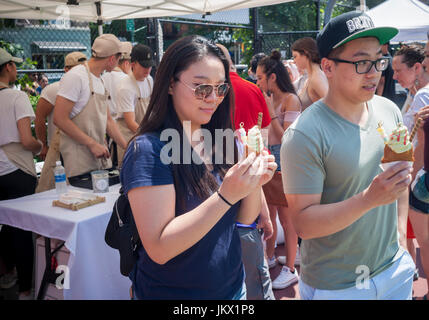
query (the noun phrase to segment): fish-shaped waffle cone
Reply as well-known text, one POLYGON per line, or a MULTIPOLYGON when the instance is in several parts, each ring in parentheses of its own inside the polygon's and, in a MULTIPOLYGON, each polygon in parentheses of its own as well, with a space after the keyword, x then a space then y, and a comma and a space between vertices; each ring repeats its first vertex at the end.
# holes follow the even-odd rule
POLYGON ((384 155, 381 161, 383 163, 391 162, 396 161, 414 161, 413 150, 413 148, 410 149, 402 153, 397 153, 392 150, 388 145, 385 145, 384 151, 384 155))
POLYGON ((261 153, 254 150, 246 144, 245 146, 244 155, 245 159, 251 152, 255 152, 256 156, 259 156, 260 154, 261 153))

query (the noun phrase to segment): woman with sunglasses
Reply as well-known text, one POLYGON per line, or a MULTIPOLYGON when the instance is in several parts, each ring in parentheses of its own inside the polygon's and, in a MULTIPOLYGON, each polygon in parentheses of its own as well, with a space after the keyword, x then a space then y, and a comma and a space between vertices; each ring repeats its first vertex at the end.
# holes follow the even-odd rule
POLYGON ((299 70, 307 73, 307 79, 301 91, 298 92, 302 106, 303 111, 312 104, 325 96, 328 90, 328 82, 326 77, 320 67, 320 59, 316 43, 314 39, 309 37, 305 37, 295 41, 291 48, 294 61, 299 70))
POLYGON ((246 224, 252 223, 260 212, 261 186, 270 180, 276 167, 273 157, 265 153, 258 157, 253 153, 238 162, 238 147, 233 138, 231 117, 234 100, 233 91, 229 90, 230 84, 228 63, 216 45, 199 36, 188 36, 173 43, 165 53, 158 69, 149 106, 136 136, 130 142, 123 161, 121 180, 124 191, 128 197, 143 246, 138 250, 139 258, 130 275, 132 281, 133 297, 139 299, 246 299, 240 241, 235 224, 237 220, 246 224), (220 139, 215 138, 215 130, 222 133, 226 136, 220 139))
MULTIPOLYGON (((270 152, 274 155, 278 165, 277 170, 280 171, 280 157, 281 139, 284 132, 289 126, 299 115, 301 111, 301 104, 293 86, 286 68, 281 60, 281 53, 274 49, 270 56, 266 57, 259 61, 256 72, 257 78, 257 84, 265 94, 270 115, 272 120, 269 128, 268 137, 268 143, 270 152)), ((276 221, 277 211, 285 236, 285 250, 286 261, 281 261, 285 265, 279 275, 272 283, 273 289, 283 289, 298 281, 298 275, 294 265, 297 252, 298 237, 293 227, 292 222, 288 214, 288 208, 283 206, 279 206, 268 203, 270 213, 271 221, 276 221)), ((269 266, 273 268, 276 264, 276 259, 274 253, 277 229, 273 223, 273 236, 267 240, 267 253, 269 266)))
MULTIPOLYGON (((429 104, 429 90, 423 88, 428 84, 428 80, 425 75, 422 63, 424 59, 424 52, 422 47, 418 45, 403 45, 395 54, 392 63, 392 67, 394 72, 393 79, 397 80, 402 87, 408 90, 408 94, 401 110, 403 117, 404 125, 411 131, 416 119, 416 115, 419 110, 427 104, 429 104)), ((416 249, 413 241, 416 237, 414 229, 420 227, 411 221, 413 215, 411 207, 407 221, 407 244, 408 250, 416 263, 416 249)), ((421 135, 417 135, 413 142, 415 147, 415 160, 412 175, 414 179, 419 170, 423 167, 423 149, 418 142, 422 138, 421 135)), ((415 278, 419 277, 416 269, 415 274, 415 278)), ((421 248, 420 241, 418 240, 421 248)))

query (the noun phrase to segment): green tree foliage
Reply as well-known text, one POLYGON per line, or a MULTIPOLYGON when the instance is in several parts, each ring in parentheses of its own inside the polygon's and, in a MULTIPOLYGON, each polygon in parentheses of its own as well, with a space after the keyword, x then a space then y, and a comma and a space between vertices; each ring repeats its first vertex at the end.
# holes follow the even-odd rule
MULTIPOLYGON (((17 44, 5 41, 4 40, 0 40, 0 47, 4 49, 8 52, 13 56, 23 58, 24 61, 20 64, 18 66, 19 69, 30 70, 30 69, 34 69, 37 64, 37 62, 23 56, 24 54, 24 50, 20 44, 17 44)), ((24 88, 27 84, 30 85, 33 83, 26 73, 23 75, 19 76, 16 83, 17 85, 21 85, 21 88, 24 88)))

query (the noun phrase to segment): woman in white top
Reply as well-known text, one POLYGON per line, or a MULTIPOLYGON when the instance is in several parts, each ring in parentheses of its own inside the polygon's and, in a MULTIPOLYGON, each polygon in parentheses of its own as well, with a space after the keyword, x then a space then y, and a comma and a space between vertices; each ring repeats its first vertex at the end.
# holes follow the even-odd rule
POLYGON ((309 37, 305 37, 294 42, 291 48, 295 63, 299 70, 307 73, 307 80, 302 90, 298 94, 300 98, 303 111, 312 104, 325 96, 328 90, 328 82, 326 77, 320 67, 320 59, 316 43, 314 39, 309 37))
MULTIPOLYGON (((396 52, 393 59, 392 66, 394 73, 393 79, 397 80, 403 87, 409 90, 407 100, 402 109, 404 123, 409 129, 413 126, 416 119, 422 115, 429 104, 429 46, 427 43, 424 51, 420 46, 404 46, 396 52)), ((410 200, 409 217, 415 237, 419 243, 421 260, 424 272, 428 275, 429 271, 429 212, 423 208, 416 208, 416 204, 412 202, 413 198, 410 191, 410 200)), ((423 168, 425 160, 425 136, 422 129, 418 131, 414 154, 415 160, 412 175, 414 180, 419 170, 423 168)), ((414 262, 416 253, 413 244, 412 239, 407 239, 408 250, 413 257, 414 262)), ((427 294, 423 297, 427 300, 427 294)), ((424 170, 428 170, 425 165, 424 170)))
MULTIPOLYGON (((269 150, 273 154, 278 165, 277 170, 280 171, 280 155, 281 139, 284 132, 295 119, 299 116, 301 109, 301 104, 293 86, 286 68, 281 61, 281 55, 279 51, 274 50, 271 55, 260 60, 256 72, 257 80, 257 84, 265 94, 270 115, 272 120, 269 129, 268 138, 269 150)), ((268 202, 271 220, 273 223, 273 236, 267 240, 267 255, 269 259, 269 266, 275 266, 276 260, 274 255, 275 241, 277 237, 276 219, 277 211, 284 231, 286 243, 286 266, 283 267, 281 273, 272 283, 273 289, 282 289, 298 281, 297 273, 294 266, 294 262, 296 257, 298 237, 293 227, 287 207, 273 205, 268 202)))
MULTIPOLYGON (((34 117, 34 113, 27 95, 23 92, 9 88, 9 84, 16 81, 17 73, 15 62, 22 62, 22 59, 13 57, 0 47, 0 99, 1 103, 0 114, 0 200, 12 199, 35 193, 37 178, 33 159, 33 155, 39 153, 43 144, 32 136, 30 124, 34 117)), ((18 275, 19 291, 19 299, 30 299, 32 285, 33 265, 33 258, 34 252, 32 235, 31 231, 26 231, 9 226, 3 225, 0 234, 0 254, 5 265, 6 272, 0 279, 0 287, 6 289, 15 285, 18 275)))
MULTIPOLYGON (((415 114, 424 106, 415 101, 415 96, 418 90, 424 87, 428 84, 429 80, 425 74, 422 64, 424 57, 423 48, 417 45, 403 45, 395 54, 392 63, 392 67, 394 72, 393 79, 398 81, 399 84, 404 88, 408 90, 407 98, 401 110, 403 115, 404 125, 407 126, 408 130, 412 130, 415 114)), ((414 176, 417 172, 415 169, 414 176)), ((420 168, 422 164, 420 161, 420 168)))

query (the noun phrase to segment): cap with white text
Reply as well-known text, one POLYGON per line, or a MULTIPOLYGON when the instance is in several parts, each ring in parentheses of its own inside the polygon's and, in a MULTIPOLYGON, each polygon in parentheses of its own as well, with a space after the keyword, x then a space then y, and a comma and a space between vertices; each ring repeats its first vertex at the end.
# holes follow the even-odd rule
POLYGON ((375 27, 371 18, 363 12, 357 11, 352 11, 340 15, 332 19, 328 23, 318 35, 317 38, 317 43, 319 54, 321 58, 327 57, 332 50, 350 41, 364 37, 376 37, 382 45, 395 37, 399 30, 393 27, 375 27))

